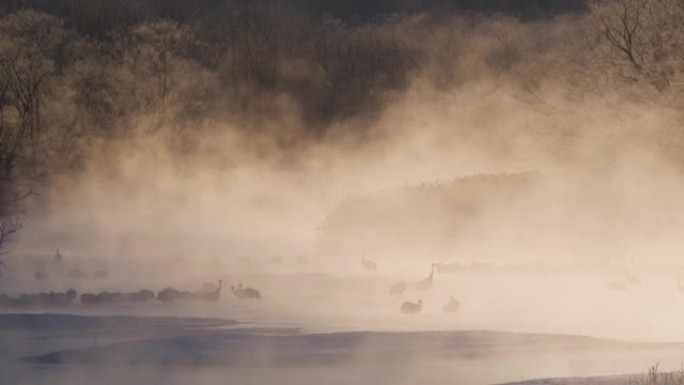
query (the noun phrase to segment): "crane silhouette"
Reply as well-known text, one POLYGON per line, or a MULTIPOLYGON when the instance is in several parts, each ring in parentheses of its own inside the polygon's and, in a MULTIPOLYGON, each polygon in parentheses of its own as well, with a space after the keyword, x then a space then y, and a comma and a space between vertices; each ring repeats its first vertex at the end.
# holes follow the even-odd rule
POLYGON ((377 271, 378 267, 376 263, 373 261, 369 260, 365 258, 365 255, 363 255, 361 259, 362 266, 367 270, 372 271, 377 271))
POLYGON ((444 313, 451 313, 457 311, 460 306, 460 302, 457 300, 452 296, 451 296, 448 302, 444 305, 442 309, 444 313))
POLYGON ((395 295, 399 295, 403 293, 407 288, 408 286, 406 282, 399 282, 391 286, 390 290, 390 294, 395 295))
POLYGON ((433 284, 436 265, 434 262, 431 267, 431 272, 429 276, 423 279, 417 283, 416 287, 420 290, 427 290, 431 288, 433 284))
POLYGON ((408 314, 415 314, 419 313, 422 309, 422 300, 420 300, 416 303, 410 302, 409 301, 403 302, 400 308, 401 313, 408 314))

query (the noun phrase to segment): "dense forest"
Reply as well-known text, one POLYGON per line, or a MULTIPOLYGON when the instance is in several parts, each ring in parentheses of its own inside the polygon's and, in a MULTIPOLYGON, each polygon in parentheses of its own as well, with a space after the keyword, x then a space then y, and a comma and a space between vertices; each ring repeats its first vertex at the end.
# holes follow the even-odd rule
POLYGON ((85 1, 75 0, 6 0, 0 7, 4 13, 11 13, 22 9, 31 8, 58 16, 81 32, 86 34, 103 33, 117 25, 145 22, 166 18, 179 22, 186 22, 203 19, 210 13, 231 8, 235 9, 250 3, 261 7, 277 5, 302 13, 306 13, 318 16, 328 16, 348 22, 376 21, 388 16, 399 13, 412 13, 442 11, 477 12, 486 14, 501 13, 512 15, 526 20, 543 18, 570 12, 575 13, 585 12, 588 8, 584 0, 559 0, 551 2, 540 0, 433 0, 419 1, 403 0, 397 1, 383 0, 361 1, 357 0, 347 1, 283 0, 278 1, 268 0, 249 1, 237 0, 145 0, 137 1, 121 0, 113 2, 102 0, 85 1))
MULTIPOLYGON (((152 137, 174 154, 172 161, 182 165, 199 150, 201 141, 219 132, 239 136, 255 154, 278 152, 280 165, 293 165, 310 144, 336 141, 357 147, 387 133, 375 130, 374 121, 412 90, 421 89, 437 95, 461 94, 465 101, 474 84, 506 85, 506 91, 541 116, 560 115, 597 96, 609 99, 619 116, 624 105, 655 105, 675 111, 674 117, 656 133, 650 131, 646 142, 679 163, 681 159, 681 134, 677 134, 684 62, 684 3, 676 0, 563 1, 509 0, 356 1, 128 0, 6 0, 0 3, 0 170, 7 233, 21 225, 16 220, 24 194, 48 190, 59 176, 75 175, 89 167, 94 155, 105 158, 110 150, 134 136, 152 137)), ((222 167, 239 162, 241 154, 221 154, 222 167)), ((576 138, 583 127, 577 125, 555 135, 576 138)))

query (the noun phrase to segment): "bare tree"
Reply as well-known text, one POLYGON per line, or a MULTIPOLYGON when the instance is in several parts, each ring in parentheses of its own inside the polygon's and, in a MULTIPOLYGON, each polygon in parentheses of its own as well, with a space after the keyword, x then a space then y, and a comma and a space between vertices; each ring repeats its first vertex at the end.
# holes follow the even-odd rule
MULTIPOLYGON (((16 233, 23 228, 23 223, 20 216, 21 210, 19 206, 20 202, 29 196, 31 192, 3 200, 0 204, 1 211, 0 212, 0 257, 1 257, 7 254, 6 246, 9 241, 10 243, 16 233)), ((0 276, 2 276, 5 268, 4 260, 0 259, 0 276)))
POLYGON ((684 68, 684 56, 681 52, 684 48, 684 3, 679 0, 618 0, 616 1, 593 1, 592 6, 592 14, 598 34, 606 44, 603 56, 612 64, 620 78, 632 82, 644 81, 662 93, 675 85, 681 85, 684 68))
POLYGON ((617 2, 615 11, 604 17, 601 21, 604 35, 607 40, 613 47, 622 52, 627 59, 629 63, 637 73, 643 73, 642 58, 642 54, 639 50, 641 42, 641 34, 644 22, 644 16, 648 2, 645 0, 621 0, 617 2))
POLYGON ((45 123, 43 119, 43 106, 49 82, 55 75, 57 70, 54 61, 50 58, 55 56, 61 42, 61 21, 51 16, 31 11, 23 11, 0 20, 0 38, 3 44, 0 45, 0 178, 11 179, 11 174, 19 159, 27 151, 34 151, 37 147, 33 146, 45 129, 45 123))
POLYGON ((18 180, 30 178, 28 170, 35 168, 35 163, 40 157, 42 142, 48 128, 44 118, 44 107, 51 81, 56 77, 58 70, 54 59, 58 57, 63 33, 61 20, 51 16, 33 11, 22 11, 0 19, 0 248, 1 250, 22 227, 21 214, 21 203, 30 193, 20 193, 24 188, 19 185, 18 180), (23 171, 18 176, 17 167, 26 166, 23 171))
POLYGON ((133 32, 133 46, 130 52, 133 63, 155 81, 155 105, 163 108, 167 103, 175 84, 174 74, 180 61, 186 57, 187 52, 194 41, 194 36, 190 27, 166 20, 150 24, 139 25, 133 32))

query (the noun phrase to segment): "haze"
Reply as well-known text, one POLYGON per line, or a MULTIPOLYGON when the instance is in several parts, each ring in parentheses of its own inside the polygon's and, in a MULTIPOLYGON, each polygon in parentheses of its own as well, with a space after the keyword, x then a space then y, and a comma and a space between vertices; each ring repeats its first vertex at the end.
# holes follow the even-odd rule
MULTIPOLYGON (((43 313, 106 317, 118 316, 208 318, 248 323, 250 328, 296 328, 304 333, 455 331, 477 330, 584 336, 624 343, 678 343, 684 339, 682 304, 684 205, 682 82, 684 35, 684 4, 676 0, 468 2, 464 1, 325 3, 302 1, 66 1, 20 0, 0 4, 0 179, 3 187, 0 294, 12 299, 28 293, 79 293, 68 306, 5 305, 3 313, 43 313), (87 303, 83 293, 136 292, 149 289, 155 298, 133 304, 87 303), (166 287, 188 292, 185 302, 158 300, 166 287), (261 299, 250 300, 237 284, 257 290, 261 299)), ((568 369, 563 358, 548 354, 548 371, 521 370, 526 378, 638 373, 661 360, 666 370, 679 368, 678 351, 609 354, 568 369)), ((487 355, 485 361, 437 370, 437 379, 484 383, 520 380, 517 369, 535 366, 514 354, 500 361, 487 355), (499 363, 503 369, 491 377, 471 368, 499 363)), ((423 381, 432 349, 407 342, 417 369, 385 383, 423 381)), ((29 357, 81 346, 78 342, 36 347, 0 337, 0 352, 20 347, 29 357)), ((312 354, 311 367, 289 380, 319 382, 321 355, 312 354)), ((357 360, 387 342, 377 336, 352 349, 357 360)), ((353 364, 355 381, 377 376, 353 364)), ((173 382, 193 378, 192 372, 178 373, 173 382)), ((86 365, 77 369, 85 381, 91 373, 86 365)), ((206 370, 200 374, 210 384, 214 375, 206 370)), ((153 367, 146 383, 157 381, 153 367)))

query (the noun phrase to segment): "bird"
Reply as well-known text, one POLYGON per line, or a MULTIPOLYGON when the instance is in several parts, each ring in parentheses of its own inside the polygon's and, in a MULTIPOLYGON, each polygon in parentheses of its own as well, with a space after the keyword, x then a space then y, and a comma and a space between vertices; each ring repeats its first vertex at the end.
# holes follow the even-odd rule
POLYGON ((405 314, 416 314, 420 312, 422 308, 422 300, 420 300, 416 303, 410 302, 409 301, 403 302, 400 308, 400 311, 405 314))
POLYGON ((407 288, 408 286, 406 282, 399 282, 391 286, 390 290, 390 294, 395 295, 399 295, 403 293, 407 288))
POLYGON ((93 278, 100 279, 105 279, 109 277, 109 274, 107 270, 98 270, 93 273, 93 278))
POLYGON ((242 290, 242 284, 238 284, 240 285, 236 288, 236 287, 231 285, 231 291, 237 298, 241 299, 245 297, 245 295, 242 290))
POLYGON ((29 308, 52 307, 56 306, 63 307, 71 305, 77 293, 74 289, 70 289, 65 292, 44 292, 29 294, 22 294, 17 298, 12 298, 5 295, 0 295, 0 307, 20 307, 29 308))
POLYGON ((39 281, 44 281, 48 279, 49 279, 49 275, 46 273, 42 271, 35 271, 34 274, 34 278, 39 281))
POLYGON ((95 305, 100 303, 96 294, 88 293, 82 293, 80 297, 80 300, 81 304, 86 305, 95 305))
POLYGON ((38 307, 45 307, 50 305, 51 301, 51 293, 40 292, 42 293, 28 294, 21 294, 18 299, 20 307, 29 307, 33 308, 38 307))
POLYGON ((372 271, 377 271, 378 267, 376 263, 373 261, 365 259, 365 255, 363 255, 361 259, 362 266, 367 270, 372 271))
POLYGON ((222 286, 222 280, 219 280, 219 284, 217 288, 216 289, 211 291, 203 290, 199 291, 194 294, 195 299, 205 301, 218 301, 220 297, 220 294, 222 286))
POLYGON ((76 268, 75 269, 71 269, 67 274, 68 277, 74 279, 80 279, 78 280, 88 279, 89 275, 80 269, 76 268))
MULTIPOLYGON (((118 304, 123 303, 141 303, 156 298, 153 291, 146 289, 135 292, 128 292, 124 293, 120 292, 110 292, 104 291, 97 294, 89 293, 85 293, 81 294, 80 299, 81 304, 86 305, 118 304)), ((158 299, 167 302, 169 302, 175 299, 172 291, 176 289, 172 289, 161 296, 165 299, 158 299)), ((74 290, 73 296, 77 295, 74 290)))
POLYGON ((67 290, 66 295, 73 301, 77 296, 77 292, 76 290, 71 288, 67 290))
POLYGON ((49 298, 49 303, 52 305, 62 306, 66 306, 71 305, 73 301, 77 295, 77 291, 74 289, 68 289, 65 293, 57 292, 51 292, 49 298))
POLYGON ((260 299, 261 295, 259 291, 253 288, 249 287, 244 287, 246 288, 242 289, 245 295, 245 298, 250 299, 260 299))
POLYGON ((97 295, 99 303, 114 304, 126 302, 126 294, 119 292, 115 292, 111 293, 107 291, 103 291, 97 295))
POLYGON ((174 288, 168 287, 159 292, 157 295, 157 300, 164 302, 172 302, 177 299, 179 299, 183 296, 182 292, 174 288))
POLYGON ((137 303, 145 302, 149 300, 156 298, 154 294, 151 290, 145 289, 134 292, 124 293, 123 302, 139 302, 137 303))
POLYGON ((416 287, 420 290, 427 290, 431 288, 433 284, 433 280, 435 268, 436 268, 436 264, 433 263, 431 267, 431 272, 429 276, 423 279, 417 283, 416 287))
POLYGON ((5 294, 0 294, 0 309, 15 308, 19 306, 19 302, 17 298, 14 298, 9 296, 5 294))
POLYGON ((460 302, 457 300, 452 296, 451 296, 448 302, 444 305, 442 309, 444 313, 449 313, 457 311, 460 306, 460 302))
POLYGON ((253 288, 249 287, 243 287, 242 283, 239 283, 238 287, 231 286, 232 291, 235 296, 241 299, 260 299, 261 295, 259 291, 253 288))

